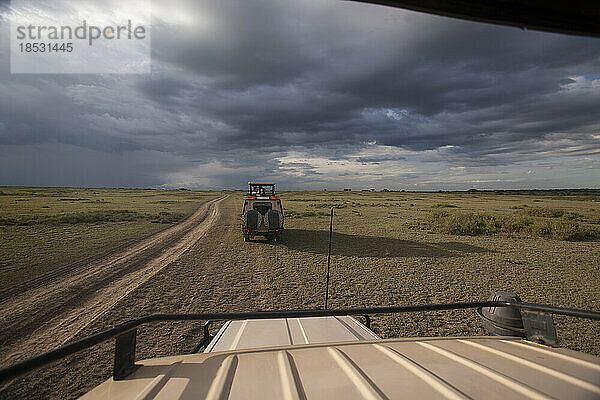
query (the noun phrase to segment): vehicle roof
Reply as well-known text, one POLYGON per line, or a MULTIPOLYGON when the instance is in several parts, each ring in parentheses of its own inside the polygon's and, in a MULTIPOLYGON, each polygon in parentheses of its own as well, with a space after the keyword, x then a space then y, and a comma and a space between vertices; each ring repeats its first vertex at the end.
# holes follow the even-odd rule
POLYGON ((373 332, 350 316, 330 316, 326 317, 291 318, 227 321, 213 339, 204 352, 210 352, 290 345, 379 339, 373 332))
POLYGON ((272 398, 295 399, 309 398, 378 399, 392 398, 449 399, 509 399, 524 398, 545 399, 550 398, 587 399, 600 397, 600 358, 564 349, 555 349, 512 337, 479 337, 439 338, 412 338, 285 346, 177 356, 141 361, 143 365, 125 380, 119 381, 108 380, 84 396, 85 400, 138 398, 151 399, 223 399, 259 399, 272 398))

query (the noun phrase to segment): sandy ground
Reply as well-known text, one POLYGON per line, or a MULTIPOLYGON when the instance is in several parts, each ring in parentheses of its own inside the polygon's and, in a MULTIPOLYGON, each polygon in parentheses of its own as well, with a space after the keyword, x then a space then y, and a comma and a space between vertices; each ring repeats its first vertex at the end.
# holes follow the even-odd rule
POLYGON ((59 268, 46 275, 26 282, 20 286, 21 292, 15 295, 4 294, 0 307, 0 336, 3 340, 0 346, 0 356, 4 366, 67 343, 105 314, 118 303, 174 261, 201 239, 220 216, 219 207, 221 198, 204 203, 197 211, 184 221, 101 259, 67 268, 59 268))
MULTIPOLYGON (((327 242, 328 217, 306 220, 289 218, 282 242, 276 245, 263 241, 244 243, 239 230, 240 195, 232 195, 225 199, 212 201, 199 209, 191 219, 173 228, 176 234, 160 233, 147 247, 140 243, 131 251, 111 258, 113 263, 102 263, 32 289, 15 299, 21 307, 5 300, 2 304, 2 358, 4 364, 86 336, 128 320, 152 313, 178 313, 313 308, 322 306, 327 242)), ((495 289, 516 290, 528 301, 538 301, 567 306, 597 305, 595 289, 599 280, 597 267, 588 272, 584 281, 579 278, 588 265, 598 265, 597 243, 577 243, 494 237, 451 237, 435 234, 407 232, 371 232, 351 233, 350 210, 340 210, 333 248, 331 307, 385 306, 395 304, 419 304, 484 299, 495 289), (583 267, 567 267, 578 256, 584 258, 583 267), (559 291, 561 285, 578 285, 579 291, 559 291), (558 269, 560 273, 551 275, 546 272, 558 269)), ((111 376, 114 343, 110 341, 13 381, 0 392, 0 398, 71 398, 79 396, 111 376)), ((473 310, 451 313, 441 312, 375 317, 372 328, 383 337, 425 335, 449 335, 484 334, 473 310)), ((138 329, 137 359, 189 352, 202 337, 202 322, 179 322, 148 325, 138 329)), ((597 349, 598 326, 584 321, 566 324, 558 318, 557 328, 569 347, 595 353, 597 349)), ((384 223, 372 229, 387 229, 384 223)))

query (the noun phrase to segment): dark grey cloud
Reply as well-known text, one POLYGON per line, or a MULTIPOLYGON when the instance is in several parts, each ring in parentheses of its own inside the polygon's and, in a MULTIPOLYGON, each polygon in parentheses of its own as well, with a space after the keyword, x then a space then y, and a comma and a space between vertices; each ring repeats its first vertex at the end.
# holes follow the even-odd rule
MULTIPOLYGON (((72 158, 90 170, 103 165, 101 154, 127 171, 129 186, 236 187, 252 176, 286 180, 290 187, 321 186, 345 187, 348 177, 398 188, 396 176, 419 188, 467 188, 478 182, 491 186, 571 186, 573 181, 558 173, 528 172, 536 169, 577 168, 585 172, 578 185, 597 186, 600 176, 587 166, 598 163, 600 138, 600 40, 537 32, 455 20, 377 6, 329 0, 174 1, 167 4, 156 1, 152 33, 153 74, 146 75, 9 75, 7 51, 0 59, 0 153, 30 148, 39 154, 55 145, 96 155, 72 158), (143 168, 143 158, 156 168, 143 168), (454 178, 442 179, 451 170, 454 178)), ((66 184, 70 171, 66 168, 62 179, 41 174, 46 162, 22 166, 28 173, 6 164, 0 183, 66 184)), ((90 174, 89 186, 119 180, 118 173, 90 174)), ((1 21, 0 45, 8 49, 7 22, 1 21)))

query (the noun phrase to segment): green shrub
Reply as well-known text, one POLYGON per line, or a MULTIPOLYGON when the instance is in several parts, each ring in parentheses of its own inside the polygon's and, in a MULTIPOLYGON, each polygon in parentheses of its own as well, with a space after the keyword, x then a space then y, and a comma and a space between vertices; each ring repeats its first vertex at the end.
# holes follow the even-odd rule
POLYGON ((508 215, 503 215, 499 217, 502 227, 502 231, 508 233, 521 232, 528 231, 534 223, 533 218, 527 216, 521 215, 514 215, 510 214, 508 215))
POLYGON ((433 208, 458 208, 458 206, 452 204, 446 203, 436 203, 431 206, 433 208))
POLYGON ((580 218, 581 216, 580 214, 565 210, 561 209, 545 207, 532 207, 534 208, 529 208, 524 211, 528 215, 536 217, 551 218, 562 218, 570 220, 580 218))
POLYGON ((600 216, 599 216, 595 215, 597 216, 592 216, 589 221, 590 223, 595 224, 600 224, 600 216))
POLYGON ((315 202, 319 201, 319 199, 309 198, 303 199, 305 198, 294 198, 285 200, 287 202, 315 202))
POLYGON ((60 198, 57 200, 62 201, 67 201, 71 202, 80 201, 89 201, 89 199, 85 198, 60 198))
POLYGON ((156 214, 141 213, 136 211, 128 210, 96 210, 94 211, 55 214, 53 215, 43 215, 23 216, 15 218, 0 218, 0 225, 7 226, 12 226, 17 225, 22 226, 42 224, 52 225, 71 224, 95 223, 112 222, 129 222, 141 220, 147 220, 154 223, 172 223, 181 220, 185 215, 181 213, 175 213, 163 212, 156 214))
POLYGON ((524 233, 561 240, 586 240, 600 238, 600 228, 578 222, 572 219, 565 218, 565 213, 559 218, 555 217, 551 220, 545 217, 534 218, 521 213, 505 214, 497 214, 469 212, 451 212, 444 210, 439 210, 430 213, 425 219, 429 227, 438 232, 455 235, 490 235, 498 233, 524 233))
POLYGON ((314 217, 315 216, 328 216, 330 212, 326 211, 319 211, 309 210, 307 211, 300 212, 294 211, 290 211, 286 213, 286 216, 292 218, 314 217))
POLYGON ((346 204, 344 203, 340 204, 320 203, 315 203, 317 204, 312 204, 308 205, 311 207, 318 208, 327 208, 329 209, 333 207, 333 208, 338 209, 342 209, 346 207, 346 204))
POLYGON ((92 211, 60 214, 45 216, 35 216, 31 223, 60 224, 74 224, 87 223, 110 222, 135 221, 142 218, 141 214, 137 212, 129 210, 100 210, 96 211, 92 211))
POLYGON ((548 221, 538 221, 531 227, 531 231, 534 235, 544 237, 552 237, 552 230, 551 223, 548 221))
POLYGON ((471 235, 492 234, 500 231, 501 225, 495 216, 479 213, 463 213, 457 212, 451 213, 447 211, 434 211, 428 215, 427 219, 433 226, 434 230, 443 233, 458 235, 471 235))
POLYGON ((19 225, 19 223, 18 219, 12 218, 0 218, 0 226, 10 226, 19 225))
POLYGON ((158 215, 150 216, 150 218, 148 218, 151 223, 162 223, 160 224, 173 223, 178 222, 184 218, 185 214, 181 213, 160 212, 158 215))
POLYGON ((571 241, 576 240, 581 240, 592 239, 600 237, 600 228, 586 226, 575 221, 556 220, 554 221, 542 221, 534 225, 532 231, 539 236, 549 237, 560 240, 567 240, 571 241))
POLYGON ((528 207, 526 204, 522 204, 524 205, 519 205, 511 206, 510 209, 518 209, 516 210, 524 209, 528 207))

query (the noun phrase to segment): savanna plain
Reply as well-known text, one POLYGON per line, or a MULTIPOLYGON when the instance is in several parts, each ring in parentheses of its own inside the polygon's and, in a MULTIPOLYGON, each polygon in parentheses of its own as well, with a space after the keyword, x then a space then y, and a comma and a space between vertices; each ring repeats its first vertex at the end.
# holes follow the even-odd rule
MULTIPOLYGON (((285 213, 285 231, 280 243, 263 240, 244 242, 240 229, 243 192, 219 192, 167 190, 0 187, 0 365, 6 366, 134 318, 153 313, 217 312, 323 308, 328 244, 329 212, 334 209, 330 296, 330 308, 442 303, 486 300, 495 289, 516 292, 524 301, 595 310, 600 310, 600 191, 585 190, 569 191, 369 192, 302 191, 280 193, 285 213)), ((111 375, 114 343, 107 342, 5 384, 0 389, 0 398, 70 398, 82 395, 111 375)), ((380 337, 486 335, 474 311, 467 310, 373 316, 372 328, 380 337)), ((138 329, 138 359, 190 352, 203 335, 200 321, 152 324, 138 329)), ((600 356, 600 322, 554 316, 560 346, 600 356)))

